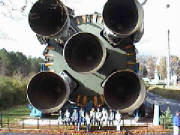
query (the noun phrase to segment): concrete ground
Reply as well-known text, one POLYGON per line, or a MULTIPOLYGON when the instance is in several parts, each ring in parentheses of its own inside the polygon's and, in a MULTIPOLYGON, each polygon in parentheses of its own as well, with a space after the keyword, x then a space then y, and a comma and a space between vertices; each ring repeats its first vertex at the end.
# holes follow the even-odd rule
MULTIPOLYGON (((28 125, 38 125, 36 124, 43 125, 62 125, 62 121, 58 121, 57 119, 35 119, 31 118, 33 119, 27 119, 19 122, 20 126, 21 124, 28 125)), ((121 124, 119 125, 128 126, 143 126, 152 125, 152 122, 146 122, 148 121, 142 122, 136 122, 135 118, 127 118, 129 119, 121 120, 121 124)), ((114 121, 114 125, 116 125, 116 121, 114 121)), ((103 127, 104 126, 107 124, 103 123, 103 127)))
MULTIPOLYGON (((11 133, 11 132, 8 132, 8 133, 0 133, 0 135, 44 135, 44 134, 29 134, 29 133, 11 133)), ((153 134, 153 135, 173 135, 173 133, 168 133, 168 134, 166 133, 166 134, 153 134)), ((150 135, 150 134, 144 134, 144 135, 150 135)), ((91 133, 88 133, 89 135, 91 135, 91 133)), ((136 135, 138 135, 137 133, 136 135)), ((143 135, 142 133, 141 135, 143 135)), ((131 134, 130 135, 131 135, 131 134)), ((152 134, 151 135, 152 135, 152 134)))
POLYGON ((170 110, 173 115, 174 115, 176 111, 179 111, 180 113, 180 102, 177 101, 172 99, 167 99, 161 96, 154 94, 150 92, 148 92, 147 95, 145 102, 147 102, 151 104, 158 104, 160 106, 160 110, 163 112, 165 112, 167 110, 168 106, 170 110))

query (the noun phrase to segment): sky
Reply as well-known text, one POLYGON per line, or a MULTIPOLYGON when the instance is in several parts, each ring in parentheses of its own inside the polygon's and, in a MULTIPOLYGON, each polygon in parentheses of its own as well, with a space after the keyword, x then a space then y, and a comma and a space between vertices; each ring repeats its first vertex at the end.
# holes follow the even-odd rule
MULTIPOLYGON (((147 0, 146 4, 143 6, 144 10, 144 34, 140 42, 136 43, 136 46, 138 50, 139 54, 145 55, 162 56, 167 56, 168 52, 167 47, 168 49, 168 28, 170 31, 170 54, 180 56, 180 0, 147 0), (168 9, 167 6, 168 3, 170 6, 168 9)), ((22 14, 19 9, 25 4, 25 0, 20 0, 14 1, 8 0, 4 0, 7 6, 3 6, 0 2, 0 48, 5 48, 9 51, 18 51, 22 52, 28 56, 42 57, 42 53, 45 47, 46 46, 40 44, 36 38, 35 33, 32 32, 28 24, 28 18, 27 16, 30 9, 35 0, 29 0, 28 7, 24 13, 22 14), (12 12, 12 8, 15 9, 12 12)), ((75 10, 75 14, 77 15, 90 14, 96 11, 102 14, 103 7, 106 1, 107 0, 62 0, 65 5, 75 10)))
POLYGON ((169 38, 170 40, 169 44, 170 46, 170 53, 174 55, 180 56, 180 1, 178 0, 148 0, 146 4, 144 6, 144 28, 145 32, 142 39, 137 45, 139 52, 146 54, 151 54, 159 56, 163 55, 167 56, 168 52, 168 28, 170 32, 169 38), (170 6, 168 9, 166 6, 168 3, 170 6))
POLYGON ((22 14, 19 9, 24 5, 25 0, 20 0, 14 1, 8 0, 4 0, 5 2, 5 6, 0 5, 0 48, 4 48, 9 51, 18 51, 28 56, 35 57, 43 57, 43 55, 42 54, 45 47, 46 46, 40 45, 40 44, 36 38, 35 32, 34 34, 29 26, 27 16, 31 7, 32 3, 31 5, 30 3, 28 8, 27 6, 27 10, 22 14), (12 12, 12 8, 14 9, 12 12))

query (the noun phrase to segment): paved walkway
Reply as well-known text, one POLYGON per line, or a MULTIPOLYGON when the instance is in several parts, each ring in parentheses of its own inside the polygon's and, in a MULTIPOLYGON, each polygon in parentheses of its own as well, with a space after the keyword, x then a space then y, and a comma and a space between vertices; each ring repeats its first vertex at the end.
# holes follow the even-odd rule
MULTIPOLYGON (((23 133, 14 133, 8 132, 10 133, 0 133, 0 135, 46 135, 44 134, 37 134, 23 133)), ((173 135, 173 133, 167 133, 169 134, 165 133, 167 134, 152 134, 155 135, 173 135)), ((151 134, 143 134, 146 135, 153 135, 151 134)), ((90 135, 91 135, 91 133, 87 133, 90 135)), ((137 133, 136 135, 138 135, 137 133)), ((142 133, 141 135, 143 135, 142 133)))
POLYGON ((160 110, 164 112, 166 111, 168 107, 169 107, 172 114, 175 114, 176 111, 179 111, 180 113, 180 102, 179 102, 176 100, 171 99, 167 99, 161 96, 148 92, 147 95, 145 102, 145 103, 156 104, 160 105, 160 110))

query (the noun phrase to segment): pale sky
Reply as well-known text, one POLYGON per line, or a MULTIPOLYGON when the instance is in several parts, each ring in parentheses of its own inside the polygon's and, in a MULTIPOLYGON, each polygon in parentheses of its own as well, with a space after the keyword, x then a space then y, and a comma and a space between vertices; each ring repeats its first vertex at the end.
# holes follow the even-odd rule
MULTIPOLYGON (((167 49, 168 45, 167 38, 168 37, 167 32, 168 28, 170 31, 170 42, 171 54, 180 56, 180 0, 148 0, 146 4, 143 6, 144 10, 144 27, 145 32, 142 39, 136 45, 140 54, 144 54, 160 56, 167 56, 167 49), (170 7, 167 10, 166 5, 170 3, 170 7)), ((28 56, 37 56, 35 57, 41 56, 45 46, 39 44, 35 36, 35 33, 32 32, 28 24, 27 16, 23 16, 19 14, 19 13, 15 11, 9 15, 9 9, 4 9, 0 7, 0 48, 5 48, 11 51, 18 51, 22 52, 28 56), (4 17, 2 13, 7 15, 12 17, 4 17)), ((93 13, 95 11, 102 13, 103 6, 106 0, 63 0, 63 3, 68 6, 75 10, 76 15, 87 14, 93 13)), ((23 5, 24 0, 18 0, 13 3, 17 9, 23 5)), ((29 11, 30 7, 27 8, 26 15, 29 11)))
POLYGON ((174 54, 180 56, 180 0, 148 0, 146 4, 145 6, 144 4, 144 19, 145 31, 144 35, 142 39, 138 44, 137 42, 137 47, 139 51, 145 54, 162 55, 167 55, 168 41, 168 28, 170 31, 170 48, 171 54, 174 54), (171 4, 169 8, 165 8, 167 4, 171 4))
MULTIPOLYGON (((27 15, 31 7, 30 8, 30 3, 29 5, 24 13, 25 15, 23 16, 21 12, 18 10, 24 5, 25 1, 26 0, 18 0, 14 1, 8 0, 4 0, 6 6, 1 6, 0 4, 0 48, 4 48, 9 51, 18 51, 28 56, 39 57, 39 56, 42 57, 44 56, 42 54, 45 47, 46 46, 40 45, 40 44, 36 38, 35 33, 32 32, 31 29, 28 24, 28 20, 26 15, 27 15), (13 7, 14 11, 12 13, 12 9, 13 7)), ((34 1, 32 0, 27 0, 30 1, 34 1)))

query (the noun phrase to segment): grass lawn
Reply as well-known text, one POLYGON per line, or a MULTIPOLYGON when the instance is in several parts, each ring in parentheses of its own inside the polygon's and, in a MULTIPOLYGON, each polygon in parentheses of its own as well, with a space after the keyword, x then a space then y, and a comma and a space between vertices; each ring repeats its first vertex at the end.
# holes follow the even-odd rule
POLYGON ((159 95, 168 99, 173 99, 179 101, 180 101, 180 90, 168 89, 168 88, 154 87, 150 87, 149 86, 148 91, 153 93, 159 95))
POLYGON ((19 119, 24 117, 29 116, 30 111, 28 107, 28 105, 19 105, 17 106, 16 106, 3 110, 0 111, 0 114, 2 114, 2 121, 3 123, 7 123, 9 120, 9 122, 13 122, 19 120, 19 119))

